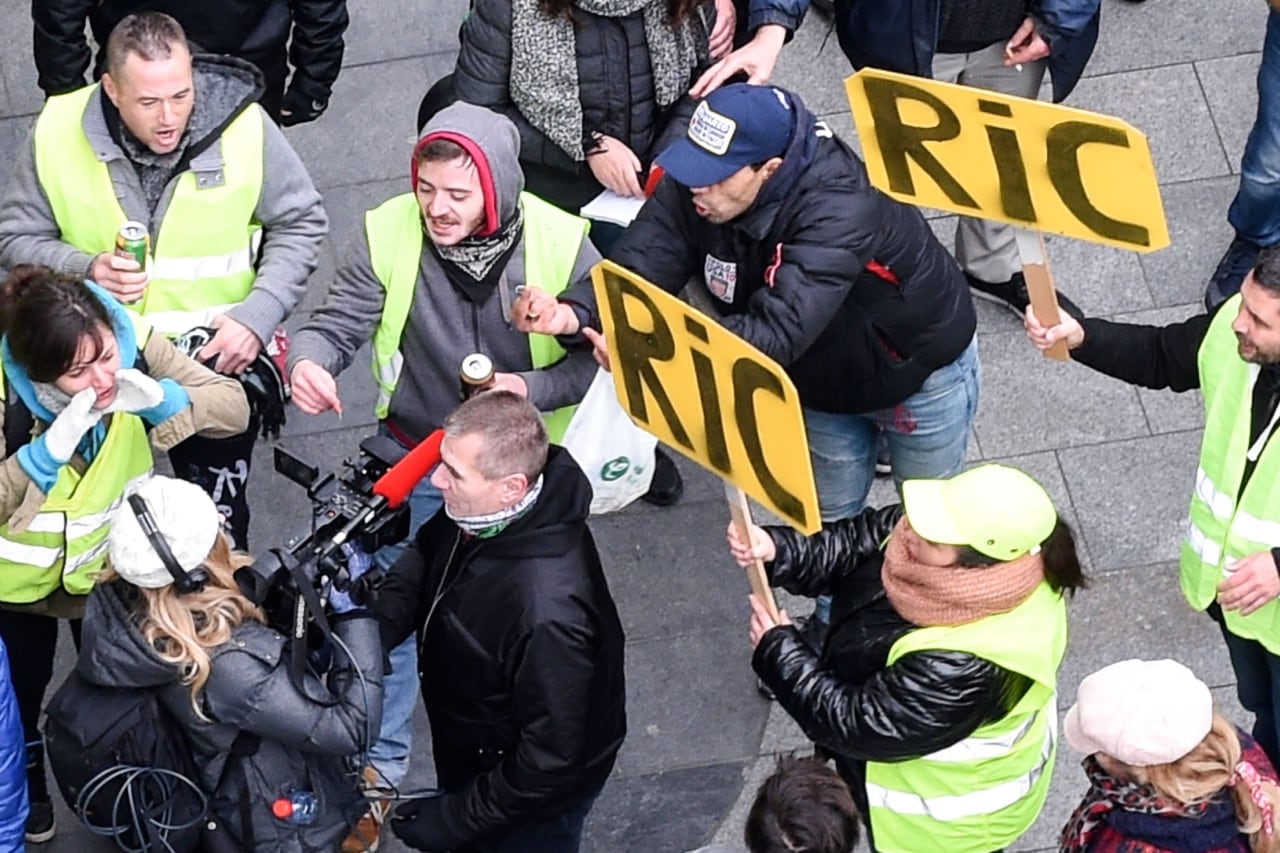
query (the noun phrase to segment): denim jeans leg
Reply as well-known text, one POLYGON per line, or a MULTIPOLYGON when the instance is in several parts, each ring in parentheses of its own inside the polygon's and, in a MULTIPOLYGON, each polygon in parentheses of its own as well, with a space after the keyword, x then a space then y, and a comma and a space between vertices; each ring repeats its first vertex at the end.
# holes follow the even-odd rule
POLYGON ((1272 654, 1257 641, 1240 637, 1232 633, 1222 622, 1217 621, 1226 643, 1237 684, 1237 694, 1242 707, 1256 715, 1252 734, 1274 765, 1280 759, 1280 720, 1277 716, 1280 699, 1280 658, 1272 654))
MULTIPOLYGON (((369 763, 377 772, 379 785, 398 788, 407 774, 412 744, 412 716, 419 692, 416 636, 411 636, 389 652, 390 673, 384 678, 383 716, 378 738, 369 751, 369 763)), ((403 542, 380 549, 374 556, 379 567, 388 572, 421 525, 439 510, 442 504, 441 493, 424 478, 410 494, 410 537, 403 542)))
POLYGON ((963 470, 968 442, 978 403, 981 374, 975 338, 954 362, 934 371, 916 393, 893 408, 879 411, 875 418, 887 436, 895 483, 900 491, 902 482, 909 479, 949 477, 963 470))
POLYGON ((1240 187, 1228 213, 1228 220, 1239 236, 1260 246, 1269 246, 1280 243, 1280 12, 1273 9, 1269 14, 1261 60, 1257 76, 1258 110, 1242 157, 1240 187))
MULTIPOLYGON (((877 436, 877 429, 872 419, 864 415, 830 413, 804 408, 803 413, 821 517, 824 523, 855 515, 863 509, 874 478, 877 436)), ((824 623, 829 622, 830 596, 824 595, 816 599, 815 618, 824 623)))

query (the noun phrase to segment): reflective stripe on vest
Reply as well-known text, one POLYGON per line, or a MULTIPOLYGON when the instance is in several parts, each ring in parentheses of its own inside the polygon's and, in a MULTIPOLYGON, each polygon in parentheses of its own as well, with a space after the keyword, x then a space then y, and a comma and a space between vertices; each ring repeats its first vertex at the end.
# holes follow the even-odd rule
MULTIPOLYGON (((372 373, 379 389, 374 411, 379 419, 385 419, 403 366, 400 344, 420 274, 424 239, 421 208, 413 193, 393 197, 364 216, 372 269, 386 291, 383 309, 372 343, 372 373)), ((553 295, 561 293, 569 283, 589 222, 567 213, 530 194, 522 193, 525 280, 535 282, 553 295)), ((529 334, 531 362, 534 368, 550 366, 566 354, 553 335, 529 334)), ((543 415, 552 441, 559 441, 576 406, 568 406, 543 415)))
MULTIPOLYGON (((217 144, 222 167, 215 172, 184 172, 171 184, 173 191, 157 232, 151 235, 150 279, 143 299, 127 307, 148 316, 160 331, 173 336, 201 324, 243 300, 253 284, 261 233, 255 214, 263 183, 264 116, 257 104, 250 104, 223 130, 217 144)), ((37 174, 59 228, 62 241, 90 254, 114 251, 117 229, 129 218, 120 206, 107 165, 92 148, 83 130, 83 114, 98 86, 94 85, 49 99, 36 122, 34 144, 37 174)))
POLYGON ((867 762, 866 780, 870 819, 877 848, 885 853, 912 853, 923 850, 945 850, 949 853, 984 853, 1007 846, 1029 828, 1037 817, 1047 795, 1057 743, 1056 677, 1066 646, 1066 606, 1062 597, 1043 583, 1016 609, 960 626, 921 628, 901 636, 890 650, 888 664, 916 651, 945 650, 966 652, 1031 679, 1031 686, 1013 709, 1001 719, 985 724, 957 743, 919 758, 898 762, 867 762))
MULTIPOLYGON (((1217 311, 1198 353, 1198 366, 1205 408, 1205 423, 1199 463, 1180 560, 1180 584, 1190 605, 1204 610, 1216 597, 1217 587, 1233 563, 1249 555, 1280 547, 1280 490, 1273 487, 1280 477, 1280 445, 1271 434, 1262 447, 1247 485, 1240 490, 1251 442, 1253 391, 1260 367, 1241 360, 1232 324, 1240 309, 1241 297, 1237 294, 1217 311)), ((1280 602, 1273 600, 1246 617, 1238 611, 1223 611, 1224 623, 1233 634, 1260 642, 1271 654, 1280 654, 1280 602)))
POLYGON ((19 532, 11 531, 7 524, 0 525, 0 602, 29 603, 45 598, 60 586, 71 594, 88 594, 105 559, 111 514, 121 505, 124 496, 152 472, 152 456, 143 421, 134 415, 114 414, 101 449, 82 476, 70 465, 63 466, 54 485, 30 526, 19 532))

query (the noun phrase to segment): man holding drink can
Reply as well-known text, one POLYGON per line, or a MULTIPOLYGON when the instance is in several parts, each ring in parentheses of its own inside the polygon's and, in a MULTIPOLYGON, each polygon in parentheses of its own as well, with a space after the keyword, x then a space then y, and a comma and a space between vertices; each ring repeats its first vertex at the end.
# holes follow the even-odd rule
MULTIPOLYGON (((0 207, 0 265, 39 264, 94 281, 171 337, 205 325, 215 332, 196 356, 223 374, 239 375, 252 365, 305 290, 306 281, 315 268, 328 222, 319 196, 299 158, 256 102, 263 85, 256 68, 231 56, 191 56, 183 29, 166 14, 148 12, 127 16, 113 31, 106 45, 106 71, 100 83, 49 99, 36 122, 29 147, 19 155, 0 207)), ((257 419, 243 435, 219 440, 193 438, 171 451, 174 472, 205 487, 228 518, 238 547, 246 547, 249 517, 245 488, 257 419)))

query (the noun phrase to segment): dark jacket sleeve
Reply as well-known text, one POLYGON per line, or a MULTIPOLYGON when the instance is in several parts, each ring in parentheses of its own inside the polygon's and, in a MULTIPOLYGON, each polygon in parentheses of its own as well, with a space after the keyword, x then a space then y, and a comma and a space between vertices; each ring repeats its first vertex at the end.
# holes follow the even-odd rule
POLYGON ((670 293, 677 294, 697 271, 697 249, 690 237, 696 227, 688 193, 670 178, 663 178, 652 198, 646 201, 635 219, 614 246, 609 255, 610 259, 670 293), (655 251, 653 247, 662 247, 662 251, 655 251))
POLYGON ((289 48, 290 62, 294 71, 289 87, 312 99, 327 102, 334 82, 341 68, 345 46, 344 37, 349 21, 346 0, 291 0, 290 5, 293 23, 289 48))
POLYGON ((750 0, 748 18, 748 30, 753 33, 762 26, 768 24, 781 25, 791 33, 798 29, 809 6, 809 0, 750 0))
POLYGON ((577 173, 581 165, 529 122, 510 98, 512 6, 511 0, 476 0, 461 27, 461 43, 453 80, 454 89, 457 99, 503 113, 516 125, 520 136, 520 160, 560 170, 577 173))
POLYGON ((422 608, 425 584, 425 563, 419 544, 424 534, 435 526, 429 521, 419 529, 416 541, 406 548, 378 587, 373 609, 381 624, 383 644, 387 650, 393 649, 420 629, 425 613, 422 608))
POLYGON ((418 825, 428 832, 439 833, 425 849, 456 849, 471 839, 502 826, 508 826, 540 813, 551 803, 561 803, 582 784, 581 769, 585 761, 583 734, 589 728, 590 697, 598 661, 598 639, 584 617, 577 619, 542 620, 512 649, 513 669, 511 704, 518 733, 518 745, 494 768, 470 781, 464 788, 422 803, 418 825))
POLYGON ((856 516, 825 524, 821 530, 811 536, 806 536, 787 526, 772 526, 765 528, 777 547, 775 559, 765 566, 772 584, 796 594, 812 597, 829 592, 834 580, 857 570, 866 558, 877 554, 903 513, 902 506, 897 504, 883 508, 867 508, 856 516))
POLYGON ((1072 351, 1072 357, 1083 364, 1114 378, 1147 388, 1183 391, 1200 387, 1197 359, 1198 351, 1209 328, 1213 314, 1200 314, 1181 322, 1162 327, 1119 323, 1091 318, 1080 321, 1086 333, 1083 343, 1072 351))
POLYGON ((352 755, 369 747, 371 732, 375 738, 381 722, 383 657, 377 621, 363 613, 335 621, 333 632, 350 651, 350 659, 340 645, 336 649, 327 689, 341 699, 335 704, 326 704, 311 697, 324 697, 326 689, 313 675, 304 676, 308 695, 301 695, 291 681, 284 639, 278 636, 264 637, 268 629, 257 627, 260 636, 234 639, 215 652, 204 696, 210 713, 217 721, 303 751, 335 755, 352 755))
POLYGON ((85 85, 85 73, 91 64, 92 53, 85 35, 86 21, 94 4, 91 0, 32 0, 31 9, 33 24, 33 51, 38 74, 38 85, 47 96, 66 93, 85 85))
POLYGON ((982 725, 1006 715, 1031 685, 1028 679, 979 657, 956 651, 933 651, 909 653, 858 687, 844 681, 825 667, 793 626, 781 626, 766 633, 754 652, 752 667, 810 739, 823 748, 859 760, 898 761, 922 756, 962 741, 982 725))

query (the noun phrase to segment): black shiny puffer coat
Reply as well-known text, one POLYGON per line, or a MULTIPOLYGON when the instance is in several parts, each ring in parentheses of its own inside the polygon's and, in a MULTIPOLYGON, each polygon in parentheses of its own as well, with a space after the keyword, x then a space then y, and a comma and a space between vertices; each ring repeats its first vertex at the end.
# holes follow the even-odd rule
POLYGON ((776 559, 766 566, 773 585, 804 596, 832 593, 831 625, 820 653, 811 649, 794 626, 781 626, 766 633, 754 652, 752 666, 783 707, 818 747, 833 755, 865 816, 865 761, 891 762, 917 758, 960 742, 982 725, 1003 718, 1030 688, 1030 679, 974 655, 955 651, 913 652, 886 667, 890 647, 903 635, 917 628, 894 611, 881 582, 883 544, 903 514, 901 504, 879 509, 868 508, 855 517, 830 523, 811 538, 785 527, 766 528, 777 545, 776 559))

